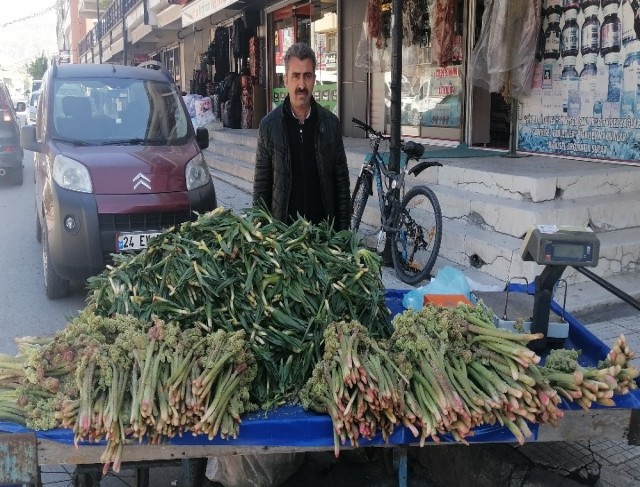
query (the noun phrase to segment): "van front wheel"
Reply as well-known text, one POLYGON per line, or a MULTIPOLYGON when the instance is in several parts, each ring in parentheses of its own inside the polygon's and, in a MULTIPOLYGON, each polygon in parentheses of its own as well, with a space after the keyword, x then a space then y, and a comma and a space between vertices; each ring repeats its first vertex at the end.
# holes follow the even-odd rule
POLYGON ((44 281, 46 297, 52 300, 64 298, 69 295, 69 281, 62 278, 56 273, 51 260, 51 255, 48 240, 47 230, 43 228, 42 234, 43 242, 43 259, 44 281))

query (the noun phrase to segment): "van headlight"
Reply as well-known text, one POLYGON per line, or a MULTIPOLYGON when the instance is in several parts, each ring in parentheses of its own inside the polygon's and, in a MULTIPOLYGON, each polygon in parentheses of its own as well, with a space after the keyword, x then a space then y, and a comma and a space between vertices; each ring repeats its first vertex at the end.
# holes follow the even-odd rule
POLYGON ((92 182, 88 171, 86 167, 77 161, 62 155, 57 155, 54 160, 53 167, 53 178, 56 183, 63 188, 73 191, 88 193, 92 193, 92 182))
POLYGON ((207 167, 206 161, 203 155, 201 154, 193 158, 186 166, 185 174, 186 180, 186 185, 188 190, 196 189, 209 183, 211 179, 208 166, 207 167))

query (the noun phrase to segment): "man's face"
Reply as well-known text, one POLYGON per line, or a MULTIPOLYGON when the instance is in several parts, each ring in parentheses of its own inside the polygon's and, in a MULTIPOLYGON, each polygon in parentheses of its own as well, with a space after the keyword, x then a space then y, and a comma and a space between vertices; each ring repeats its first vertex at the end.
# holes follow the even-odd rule
POLYGON ((310 104, 310 100, 313 93, 313 87, 315 83, 315 74, 313 70, 313 65, 310 59, 301 60, 292 56, 289 60, 289 64, 287 72, 285 75, 285 85, 288 91, 290 98, 291 105, 298 110, 307 109, 310 104))

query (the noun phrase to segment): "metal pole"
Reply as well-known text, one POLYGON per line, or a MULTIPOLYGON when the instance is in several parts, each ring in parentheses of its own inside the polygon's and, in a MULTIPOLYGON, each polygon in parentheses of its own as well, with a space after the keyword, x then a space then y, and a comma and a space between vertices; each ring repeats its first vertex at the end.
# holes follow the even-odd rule
POLYGON ((632 296, 623 291, 601 277, 586 268, 578 266, 574 266, 575 270, 584 275, 600 286, 639 311, 640 311, 640 301, 632 296))
MULTIPOLYGON (((391 131, 389 169, 395 172, 400 171, 401 125, 402 53, 402 20, 403 0, 392 0, 391 33, 392 53, 391 57, 390 116, 391 131)), ((387 232, 385 246, 383 252, 383 262, 387 263, 392 261, 391 248, 392 233, 387 232)), ((391 189, 395 196, 399 196, 399 188, 396 187, 391 189)), ((387 219, 391 208, 385 208, 387 219)))
POLYGON ((122 20, 122 27, 123 49, 123 65, 127 65, 127 40, 126 21, 125 0, 121 0, 122 20))
POLYGON ((403 0, 393 0, 392 6, 391 29, 392 54, 391 58, 390 115, 391 132, 390 149, 390 169, 398 172, 400 165, 401 123, 402 53, 402 20, 403 0))
POLYGON ((102 64, 103 60, 102 45, 101 40, 102 34, 101 30, 100 9, 100 0, 96 0, 97 21, 96 30, 97 37, 98 43, 99 59, 99 63, 102 64))

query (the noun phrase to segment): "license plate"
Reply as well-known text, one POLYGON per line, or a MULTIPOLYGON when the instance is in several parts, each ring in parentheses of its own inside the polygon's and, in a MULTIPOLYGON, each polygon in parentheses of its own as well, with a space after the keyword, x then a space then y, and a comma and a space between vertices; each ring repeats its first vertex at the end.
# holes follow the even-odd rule
POLYGON ((117 250, 120 252, 131 250, 141 250, 146 248, 150 239, 155 236, 160 234, 160 232, 138 232, 134 233, 121 233, 117 234, 117 250))

